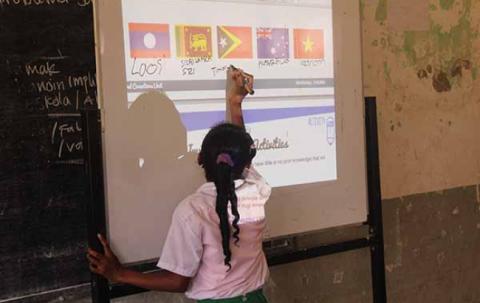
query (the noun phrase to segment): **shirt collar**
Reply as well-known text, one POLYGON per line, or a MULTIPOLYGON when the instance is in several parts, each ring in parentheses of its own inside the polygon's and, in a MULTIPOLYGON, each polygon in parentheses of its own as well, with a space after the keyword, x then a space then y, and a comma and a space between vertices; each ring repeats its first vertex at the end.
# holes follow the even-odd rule
MULTIPOLYGON (((214 182, 207 182, 202 185, 201 185, 197 191, 198 192, 212 196, 216 196, 217 194, 216 186, 215 186, 214 182)), ((243 179, 238 179, 234 181, 235 183, 235 189, 237 189, 243 186, 247 181, 243 179)))

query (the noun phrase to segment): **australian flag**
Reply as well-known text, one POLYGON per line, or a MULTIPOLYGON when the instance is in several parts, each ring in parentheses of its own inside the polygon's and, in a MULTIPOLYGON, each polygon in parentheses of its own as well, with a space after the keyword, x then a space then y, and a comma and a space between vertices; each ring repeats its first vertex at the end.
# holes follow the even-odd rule
POLYGON ((287 28, 257 28, 257 51, 259 59, 284 59, 289 58, 289 32, 287 28))

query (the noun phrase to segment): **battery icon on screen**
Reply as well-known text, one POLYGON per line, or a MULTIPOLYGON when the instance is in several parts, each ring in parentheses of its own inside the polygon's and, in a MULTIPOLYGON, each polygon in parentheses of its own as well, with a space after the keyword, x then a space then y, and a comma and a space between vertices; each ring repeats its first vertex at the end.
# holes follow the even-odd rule
POLYGON ((335 121, 333 117, 329 117, 327 120, 326 124, 327 138, 327 142, 330 146, 331 145, 335 142, 336 135, 335 128, 335 121))

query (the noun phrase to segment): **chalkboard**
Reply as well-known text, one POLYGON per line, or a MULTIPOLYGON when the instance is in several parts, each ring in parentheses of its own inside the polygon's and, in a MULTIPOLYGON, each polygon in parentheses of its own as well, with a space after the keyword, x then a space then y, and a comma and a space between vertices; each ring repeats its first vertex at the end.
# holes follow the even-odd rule
POLYGON ((13 298, 52 289, 64 287, 88 281, 89 277, 85 256, 87 237, 85 213, 86 181, 83 154, 82 129, 80 113, 82 109, 96 108, 96 76, 93 16, 93 10, 90 0, 0 0, 0 240, 0 299, 13 298))

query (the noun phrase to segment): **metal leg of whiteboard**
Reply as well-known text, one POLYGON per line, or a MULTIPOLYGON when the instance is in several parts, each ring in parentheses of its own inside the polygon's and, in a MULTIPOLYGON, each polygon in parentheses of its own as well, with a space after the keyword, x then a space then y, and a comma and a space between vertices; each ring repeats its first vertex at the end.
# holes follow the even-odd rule
MULTIPOLYGON (((86 194, 87 198, 86 209, 88 224, 88 246, 98 251, 103 251, 97 236, 99 232, 105 235, 106 228, 105 215, 105 205, 102 152, 101 123, 101 117, 100 110, 96 109, 82 111, 83 146, 84 146, 85 167, 87 178, 87 182, 86 194)), ((91 275, 91 283, 92 299, 93 303, 106 303, 110 301, 109 284, 107 280, 93 273, 91 275)))
POLYGON ((384 253, 383 228, 382 211, 380 176, 377 120, 376 97, 367 97, 365 100, 365 114, 366 136, 367 160, 368 196, 369 206, 369 212, 368 219, 370 239, 371 267, 372 277, 373 299, 373 303, 383 303, 387 302, 385 274, 384 253))

